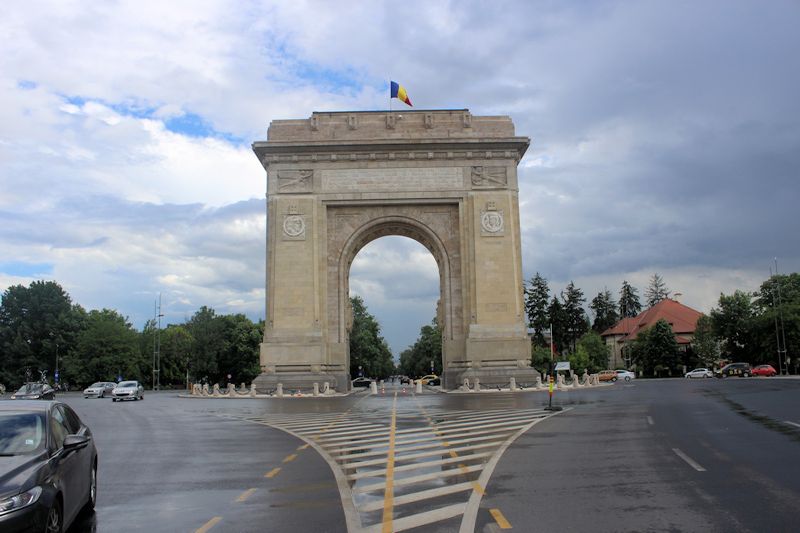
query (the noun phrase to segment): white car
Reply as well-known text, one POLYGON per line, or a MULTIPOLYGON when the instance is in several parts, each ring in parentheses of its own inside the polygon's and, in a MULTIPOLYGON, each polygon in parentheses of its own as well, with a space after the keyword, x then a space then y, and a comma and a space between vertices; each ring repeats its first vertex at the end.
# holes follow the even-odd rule
POLYGON ((623 380, 627 382, 629 382, 636 377, 634 372, 633 372, 626 370, 616 370, 617 378, 617 380, 623 380))
POLYGON ((112 390, 112 401, 120 401, 129 399, 134 400, 143 400, 143 386, 137 381, 122 381, 112 390))
POLYGON ((706 368, 697 368, 685 374, 685 378, 691 379, 694 378, 711 378, 715 376, 712 371, 706 368))
POLYGON ((87 387, 83 392, 84 398, 88 398, 91 396, 98 398, 104 398, 107 394, 110 395, 117 384, 110 382, 97 382, 87 387))

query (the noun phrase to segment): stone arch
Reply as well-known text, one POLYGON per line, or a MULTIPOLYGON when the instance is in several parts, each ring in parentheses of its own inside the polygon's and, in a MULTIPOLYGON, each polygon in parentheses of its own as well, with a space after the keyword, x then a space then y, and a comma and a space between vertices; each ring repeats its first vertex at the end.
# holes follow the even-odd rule
POLYGON ((444 365, 454 351, 454 344, 463 344, 464 318, 462 297, 463 288, 461 239, 459 229, 459 204, 411 204, 385 205, 364 204, 355 206, 327 206, 328 219, 327 230, 328 242, 327 317, 329 346, 327 351, 333 359, 344 360, 349 367, 349 347, 347 331, 347 316, 349 296, 349 280, 350 268, 357 253, 368 243, 383 236, 395 235, 411 238, 426 247, 434 257, 439 271, 443 340, 442 356, 444 365))
POLYGON ((452 285, 449 255, 445 245, 433 229, 418 220, 405 216, 382 216, 369 221, 359 228, 346 240, 340 256, 338 269, 339 329, 339 339, 345 339, 344 317, 349 296, 349 279, 352 262, 360 250, 374 240, 387 236, 401 236, 409 238, 423 245, 433 256, 437 264, 440 282, 440 300, 444 309, 445 324, 439 324, 445 336, 452 339, 452 306, 451 289, 452 285))

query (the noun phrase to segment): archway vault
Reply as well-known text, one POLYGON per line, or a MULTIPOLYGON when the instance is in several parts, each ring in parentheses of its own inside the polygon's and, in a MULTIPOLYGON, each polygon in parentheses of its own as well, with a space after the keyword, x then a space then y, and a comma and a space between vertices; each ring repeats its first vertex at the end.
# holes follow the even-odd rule
MULTIPOLYGON (((458 229, 458 204, 420 205, 386 205, 328 208, 328 228, 336 228, 328 233, 329 267, 328 291, 329 304, 332 308, 335 300, 337 312, 331 323, 332 330, 330 351, 348 350, 349 300, 349 278, 350 268, 357 253, 370 242, 384 236, 404 236, 417 241, 430 251, 436 261, 439 273, 440 287, 438 318, 442 331, 444 344, 450 346, 453 340, 463 338, 461 257, 458 229)), ((447 354, 443 352, 443 360, 447 360, 447 354)), ((346 359, 349 365, 349 353, 346 359)))
POLYGON ((443 332, 444 387, 455 388, 466 377, 480 377, 483 383, 507 382, 511 375, 523 380, 532 375, 523 308, 516 167, 530 140, 515 136, 509 117, 473 117, 466 109, 416 112, 314 113, 310 119, 272 122, 267 141, 254 143, 253 149, 268 172, 267 321, 261 352, 262 375, 255 381, 258 389, 271 389, 278 383, 301 387, 328 381, 339 390, 349 389, 348 317, 349 303, 349 272, 354 257, 366 244, 382 236, 399 235, 419 241, 434 255, 440 274, 440 304, 437 313, 443 332))

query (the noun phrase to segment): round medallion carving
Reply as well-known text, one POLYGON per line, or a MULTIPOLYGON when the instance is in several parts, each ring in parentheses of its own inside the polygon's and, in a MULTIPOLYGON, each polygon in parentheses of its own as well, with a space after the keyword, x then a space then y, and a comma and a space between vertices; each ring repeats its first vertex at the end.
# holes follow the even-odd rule
POLYGON ((497 211, 487 211, 481 215, 481 224, 484 231, 491 233, 497 233, 503 230, 504 223, 502 214, 497 211))
POLYGON ((305 222, 302 216, 298 215, 289 215, 284 219, 283 228, 285 234, 290 237, 297 237, 302 235, 305 231, 305 222))

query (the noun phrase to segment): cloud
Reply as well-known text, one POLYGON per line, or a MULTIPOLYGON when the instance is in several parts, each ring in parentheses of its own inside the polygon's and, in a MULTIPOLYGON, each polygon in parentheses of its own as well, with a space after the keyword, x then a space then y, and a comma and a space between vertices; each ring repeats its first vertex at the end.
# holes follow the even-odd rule
MULTIPOLYGON (((766 7, 743 1, 684 4, 601 2, 498 2, 488 10, 483 2, 412 2, 399 11, 389 4, 356 2, 204 2, 9 3, 0 23, 0 192, 0 287, 52 275, 85 307, 114 307, 140 325, 152 315, 152 302, 161 291, 169 319, 179 321, 202 305, 262 318, 264 305, 265 173, 248 145, 264 138, 271 119, 308 117, 313 110, 382 109, 387 105, 388 76, 402 82, 417 108, 470 108, 474 114, 510 114, 518 134, 532 137, 532 145, 519 170, 524 276, 540 271, 557 287, 573 279, 590 298, 605 286, 615 292, 624 277, 643 286, 655 270, 702 311, 712 306, 719 293, 757 286, 775 255, 784 271, 800 270, 800 235, 796 230, 797 171, 800 166, 800 67, 797 2, 777 1, 766 7), (20 265, 53 265, 49 272, 22 269, 20 265)), ((422 248, 383 238, 361 251, 352 267, 351 290, 365 297, 395 351, 410 344, 435 312, 439 277, 434 259, 422 248)))

